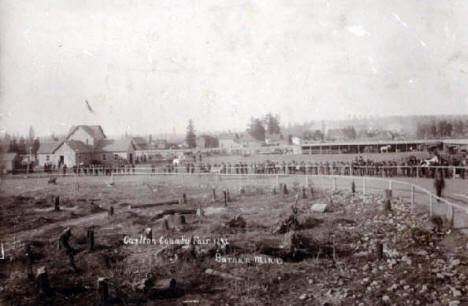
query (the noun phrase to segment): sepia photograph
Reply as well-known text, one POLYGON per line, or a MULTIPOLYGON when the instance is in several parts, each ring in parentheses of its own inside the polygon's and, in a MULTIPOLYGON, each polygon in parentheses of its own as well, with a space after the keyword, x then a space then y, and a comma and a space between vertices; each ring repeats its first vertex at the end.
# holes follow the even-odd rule
POLYGON ((209 305, 213 306, 282 305, 291 306, 468 305, 468 1, 374 0, 353 1, 341 0, 0 0, 0 305, 209 305))

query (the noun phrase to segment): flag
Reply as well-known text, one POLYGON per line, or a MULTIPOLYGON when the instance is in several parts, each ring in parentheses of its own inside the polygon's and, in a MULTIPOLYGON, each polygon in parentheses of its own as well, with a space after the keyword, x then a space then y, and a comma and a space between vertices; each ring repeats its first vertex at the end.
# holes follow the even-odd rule
POLYGON ((86 105, 88 110, 89 110, 90 113, 94 114, 94 112, 89 103, 86 99, 85 101, 86 105))

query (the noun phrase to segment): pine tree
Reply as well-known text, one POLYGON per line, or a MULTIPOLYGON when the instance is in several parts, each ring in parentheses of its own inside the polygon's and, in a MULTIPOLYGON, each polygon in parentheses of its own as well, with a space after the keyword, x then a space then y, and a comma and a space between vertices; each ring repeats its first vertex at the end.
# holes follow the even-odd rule
POLYGON ((196 137, 193 121, 190 119, 188 123, 186 135, 185 140, 189 148, 195 148, 196 146, 196 137))

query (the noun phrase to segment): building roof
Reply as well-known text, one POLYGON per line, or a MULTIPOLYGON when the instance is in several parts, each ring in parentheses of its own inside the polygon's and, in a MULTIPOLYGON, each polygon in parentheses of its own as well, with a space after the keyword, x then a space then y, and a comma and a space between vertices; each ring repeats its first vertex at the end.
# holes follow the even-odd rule
POLYGON ((16 153, 3 153, 5 154, 0 154, 0 160, 3 161, 10 162, 8 161, 12 161, 19 155, 16 153))
POLYGON ((307 143, 300 145, 304 147, 309 147, 316 146, 314 147, 327 146, 344 146, 351 145, 349 146, 360 145, 400 145, 409 144, 407 145, 416 144, 438 144, 442 142, 441 140, 434 139, 422 140, 388 140, 362 141, 362 140, 334 142, 325 142, 307 143))
POLYGON ((148 150, 150 149, 150 145, 146 140, 145 138, 141 137, 133 137, 132 139, 135 146, 137 150, 148 150))
POLYGON ((64 142, 62 141, 55 141, 57 142, 41 143, 37 153, 40 154, 53 154, 58 147, 64 142))
POLYGON ((68 139, 74 132, 80 128, 82 128, 84 130, 91 136, 96 140, 100 140, 101 139, 100 134, 104 135, 104 139, 106 137, 101 126, 99 125, 78 125, 76 126, 72 126, 70 130, 65 139, 68 139))
POLYGON ((134 150, 136 148, 135 144, 133 140, 129 138, 123 138, 125 139, 112 140, 108 139, 100 141, 95 151, 98 152, 110 152, 108 153, 117 152, 127 152, 132 145, 134 150))
POLYGON ((267 141, 278 141, 282 140, 281 134, 267 134, 265 137, 267 141))
POLYGON ((84 143, 85 142, 75 140, 71 140, 65 142, 73 151, 81 153, 88 153, 93 152, 93 147, 84 143))
POLYGON ((236 135, 234 134, 221 134, 220 136, 219 134, 217 138, 220 140, 234 140, 236 139, 236 135))
POLYGON ((247 133, 241 135, 238 141, 242 143, 263 143, 263 141, 259 140, 258 140, 249 134, 247 133))

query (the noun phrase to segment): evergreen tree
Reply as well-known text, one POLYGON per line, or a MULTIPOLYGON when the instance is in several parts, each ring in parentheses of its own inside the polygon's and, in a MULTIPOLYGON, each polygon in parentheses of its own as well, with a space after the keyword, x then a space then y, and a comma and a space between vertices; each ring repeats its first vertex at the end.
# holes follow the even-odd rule
POLYGON ((250 135, 257 140, 261 141, 265 141, 265 128, 264 128, 262 120, 261 120, 257 118, 251 118, 251 121, 248 127, 247 131, 249 135, 250 135))
POLYGON ((40 143, 39 138, 36 138, 33 143, 32 148, 32 154, 36 155, 39 149, 40 145, 40 143))
POLYGON ((188 123, 186 135, 185 140, 189 148, 195 148, 196 146, 196 137, 193 121, 190 119, 188 123))
POLYGON ((278 115, 274 115, 270 113, 266 115, 264 119, 264 122, 266 126, 266 130, 270 135, 273 134, 280 134, 281 130, 280 126, 279 117, 278 115))

